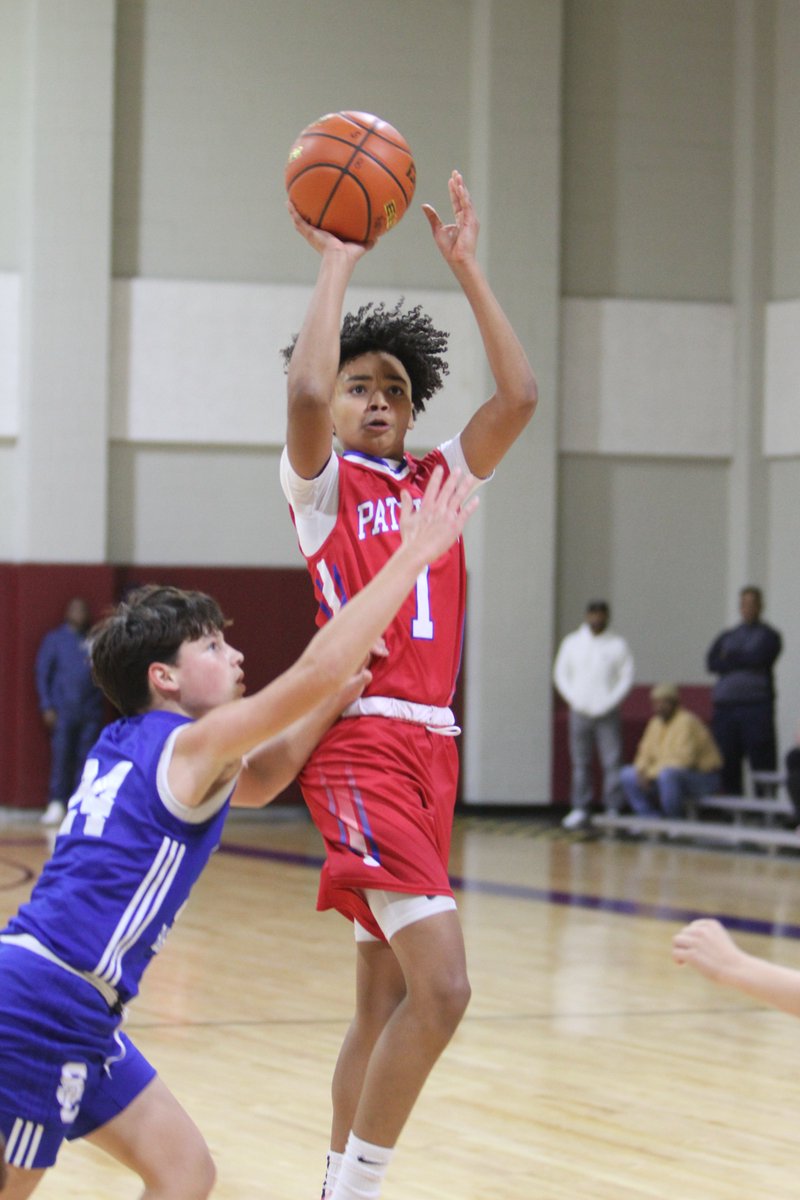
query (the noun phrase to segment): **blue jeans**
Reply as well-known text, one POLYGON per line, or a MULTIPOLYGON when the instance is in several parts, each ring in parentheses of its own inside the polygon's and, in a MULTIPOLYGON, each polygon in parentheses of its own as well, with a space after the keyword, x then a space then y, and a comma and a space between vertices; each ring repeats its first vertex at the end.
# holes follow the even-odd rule
POLYGON ((664 768, 657 777, 643 788, 640 784, 635 766, 625 765, 620 772, 620 782, 627 801, 634 813, 644 816, 655 816, 662 815, 674 818, 684 817, 686 800, 714 794, 720 789, 721 779, 719 771, 705 772, 687 768, 664 768))
POLYGON ((86 757, 96 741, 104 723, 102 714, 88 713, 58 709, 56 724, 51 736, 51 766, 47 800, 59 800, 66 804, 79 784, 86 757))

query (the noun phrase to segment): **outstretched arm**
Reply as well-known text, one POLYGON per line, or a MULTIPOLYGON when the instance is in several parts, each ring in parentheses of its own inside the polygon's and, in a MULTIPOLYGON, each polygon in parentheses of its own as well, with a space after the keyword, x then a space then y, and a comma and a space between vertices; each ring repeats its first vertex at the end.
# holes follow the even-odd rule
POLYGON ((302 478, 310 479, 318 475, 329 459, 332 449, 332 428, 330 408, 339 367, 339 333, 345 294, 356 263, 369 247, 361 244, 345 242, 312 226, 302 218, 292 203, 287 204, 295 228, 321 256, 318 277, 288 368, 287 379, 288 410, 287 415, 287 448, 291 466, 302 478))
POLYGON ((536 407, 538 394, 535 376, 520 342, 475 257, 479 225, 469 193, 459 172, 454 170, 448 183, 454 218, 453 224, 444 224, 433 207, 422 205, 439 249, 459 283, 473 311, 495 383, 495 393, 474 414, 463 431, 461 441, 466 461, 472 473, 481 478, 488 477, 529 421, 536 407))
POLYGON ((186 805, 198 805, 221 779, 253 748, 270 739, 326 701, 356 673, 386 629, 425 566, 435 561, 458 539, 478 500, 467 498, 476 481, 455 471, 443 480, 443 469, 435 468, 419 507, 414 510, 409 493, 403 493, 401 520, 402 543, 378 574, 329 621, 314 637, 295 664, 255 695, 223 704, 184 728, 177 738, 169 771, 169 783, 177 800, 186 805))
POLYGON ((673 960, 680 965, 691 965, 703 975, 716 983, 735 988, 757 1001, 773 1006, 792 1015, 800 1017, 800 971, 772 963, 744 952, 733 940, 718 920, 704 918, 691 922, 673 938, 673 960))
POLYGON ((360 695, 370 680, 370 672, 364 668, 331 697, 324 701, 308 714, 268 741, 263 743, 247 754, 231 801, 232 807, 263 807, 278 797, 296 778, 319 741, 347 706, 360 695))

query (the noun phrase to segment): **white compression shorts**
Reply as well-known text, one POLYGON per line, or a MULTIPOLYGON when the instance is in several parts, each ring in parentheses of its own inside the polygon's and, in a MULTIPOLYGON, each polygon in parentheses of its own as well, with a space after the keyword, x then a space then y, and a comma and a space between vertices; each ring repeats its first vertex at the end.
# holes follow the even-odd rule
MULTIPOLYGON (((456 910, 456 903, 453 897, 445 895, 417 895, 373 889, 365 889, 364 894, 374 918, 388 942, 399 929, 438 913, 456 910)), ((358 922, 354 920, 354 929, 356 941, 363 942, 379 940, 358 922)))

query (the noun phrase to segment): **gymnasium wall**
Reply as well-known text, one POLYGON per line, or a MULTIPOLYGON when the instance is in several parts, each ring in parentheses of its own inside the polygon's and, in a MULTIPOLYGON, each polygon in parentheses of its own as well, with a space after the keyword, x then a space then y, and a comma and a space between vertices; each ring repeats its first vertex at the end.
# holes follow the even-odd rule
MULTIPOLYGON (((282 569, 300 561, 275 474, 282 437, 285 386, 277 351, 297 328, 316 272, 317 258, 290 228, 281 176, 287 148, 304 123, 335 107, 377 111, 409 134, 416 155, 421 199, 448 212, 447 175, 458 165, 474 188, 483 224, 481 256, 537 365, 544 395, 555 395, 558 292, 556 267, 560 10, 552 3, 467 4, 454 0, 398 6, 348 1, 332 23, 318 3, 141 2, 21 0, 0 11, 0 56, 9 57, 24 86, 13 98, 0 145, 16 175, 17 190, 0 197, 1 296, 10 311, 0 335, 18 365, 0 385, 0 454, 8 450, 10 502, 0 535, 0 557, 12 563, 66 561, 282 569), (536 236, 520 237, 533 193, 537 198, 536 236), (509 159, 505 149, 522 123, 532 132, 509 159), (358 62, 353 59, 352 29, 358 28, 358 62)), ((475 681, 467 741, 476 746, 466 774, 474 798, 522 801, 549 796, 548 672, 535 669, 552 630, 555 423, 551 400, 535 431, 515 448, 469 533, 473 604, 466 675, 475 681), (506 586, 504 544, 510 513, 527 510, 536 499, 542 524, 519 527, 518 591, 506 586)), ((465 303, 437 252, 418 206, 360 268, 350 305, 368 298, 420 300, 453 333, 449 384, 421 426, 417 449, 451 435, 491 389, 465 303)))
POLYGON ((732 113, 734 78, 735 4, 725 0, 568 0, 564 7, 564 98, 562 290, 566 296, 708 302, 730 299, 733 210, 731 175, 733 151, 732 113))
MULTIPOLYGON (((465 797, 468 801, 545 802, 549 799, 552 715, 549 673, 557 640, 577 623, 589 594, 605 593, 636 654, 640 682, 667 675, 686 683, 707 684, 702 659, 708 640, 735 615, 736 590, 746 580, 765 586, 768 618, 785 631, 787 647, 779 668, 781 733, 788 740, 800 709, 795 516, 800 496, 800 237, 800 154, 798 150, 800 21, 796 0, 342 0, 329 7, 312 0, 71 0, 6 0, 0 8, 0 559, 6 568, 71 562, 254 571, 300 569, 276 474, 283 427, 283 378, 276 350, 297 329, 317 259, 292 231, 283 209, 282 162, 293 136, 310 118, 338 106, 378 111, 409 135, 417 159, 420 200, 446 208, 445 176, 453 165, 463 169, 481 214, 481 256, 537 370, 542 394, 538 414, 490 486, 468 536, 471 596, 465 705, 465 797)), ((451 380, 416 430, 420 450, 449 434, 490 390, 470 316, 416 208, 359 267, 351 303, 370 297, 421 299, 453 333, 451 380)), ((2 662, 21 649, 7 623, 0 628, 2 662)))
POLYGON ((647 459, 634 456, 602 456, 562 454, 559 484, 559 525, 563 530, 557 584, 559 595, 575 597, 575 609, 564 614, 564 633, 581 621, 585 600, 594 595, 612 597, 612 624, 625 634, 634 655, 637 680, 654 682, 659 680, 704 681, 705 655, 728 601, 725 591, 726 543, 720 532, 725 526, 726 496, 726 469, 724 463, 703 460, 647 459))
POLYGON ((771 301, 800 301, 800 242, 797 231, 798 213, 800 209, 800 143, 796 137, 800 118, 800 89, 797 78, 797 56, 800 43, 800 6, 793 0, 777 0, 774 19, 774 72, 772 133, 774 144, 774 166, 773 171, 774 199, 770 209, 773 229, 770 262, 772 282, 771 301))
POLYGON ((638 678, 670 676, 705 683, 704 651, 716 631, 735 620, 738 587, 752 581, 765 587, 767 618, 784 632, 785 650, 778 667, 780 737, 784 749, 792 740, 800 711, 800 661, 797 608, 800 569, 790 549, 798 500, 800 368, 800 160, 796 136, 800 107, 795 64, 800 43, 800 7, 792 0, 682 2, 675 0, 568 0, 564 7, 564 74, 560 478, 556 626, 558 637, 576 624, 588 594, 606 593, 614 606, 615 622, 634 644, 638 678))

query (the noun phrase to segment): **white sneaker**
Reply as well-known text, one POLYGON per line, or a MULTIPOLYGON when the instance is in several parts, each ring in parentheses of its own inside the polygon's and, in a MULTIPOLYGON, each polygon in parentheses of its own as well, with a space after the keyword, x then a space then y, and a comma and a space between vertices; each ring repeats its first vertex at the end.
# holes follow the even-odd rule
POLYGON ((561 823, 563 828, 567 830, 577 830, 589 824, 590 817, 588 811, 574 808, 570 810, 561 823))
POLYGON ((66 814, 66 805, 61 800, 51 800, 40 819, 41 824, 47 826, 56 826, 61 824, 66 814))

